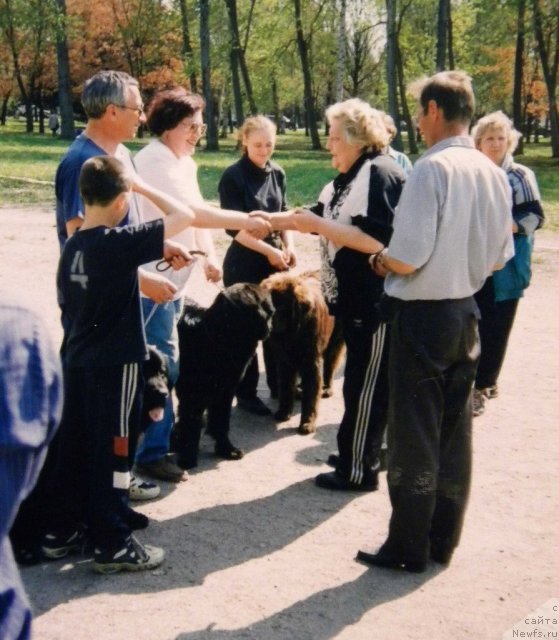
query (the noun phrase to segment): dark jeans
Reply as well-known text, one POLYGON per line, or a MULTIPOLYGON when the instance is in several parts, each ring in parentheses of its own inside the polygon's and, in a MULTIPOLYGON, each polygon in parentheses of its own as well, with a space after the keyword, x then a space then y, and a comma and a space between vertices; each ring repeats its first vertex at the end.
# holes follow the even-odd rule
POLYGON ((372 475, 378 471, 379 464, 378 459, 384 430, 386 426, 388 403, 388 351, 387 326, 376 321, 347 318, 343 317, 342 322, 344 338, 347 350, 343 389, 344 403, 344 412, 337 437, 339 452, 338 474, 352 482, 359 483, 370 480, 372 475))
POLYGON ((109 367, 75 368, 65 367, 65 396, 63 414, 59 432, 56 466, 48 498, 53 506, 49 531, 67 532, 79 523, 85 523, 93 545, 108 549, 118 548, 131 533, 124 519, 128 508, 129 466, 129 437, 134 440, 139 424, 142 384, 140 364, 132 364, 109 367))
POLYGON ((460 300, 424 301, 403 302, 396 313, 391 328, 389 367, 390 396, 388 430, 388 483, 392 509, 388 538, 383 548, 401 561, 424 562, 428 557, 430 546, 449 555, 458 543, 469 493, 471 470, 471 392, 479 356, 478 311, 473 297, 460 300))
POLYGON ((496 385, 504 360, 510 335, 518 306, 519 299, 514 299, 496 302, 494 293, 493 278, 489 277, 481 290, 475 296, 480 312, 479 332, 481 345, 481 354, 476 377, 475 386, 478 390, 496 385))

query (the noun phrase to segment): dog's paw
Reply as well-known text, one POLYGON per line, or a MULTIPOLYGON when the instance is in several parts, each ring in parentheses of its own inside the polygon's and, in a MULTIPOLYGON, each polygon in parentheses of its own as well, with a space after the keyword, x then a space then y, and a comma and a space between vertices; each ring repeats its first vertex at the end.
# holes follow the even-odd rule
POLYGON ((333 387, 324 387, 322 391, 321 397, 324 398, 329 398, 333 396, 334 392, 332 388, 333 387))
POLYGON ((290 419, 292 414, 289 412, 281 411, 279 410, 274 413, 274 418, 279 422, 284 422, 290 419))
POLYGON ((298 429, 298 433, 302 435, 308 435, 316 432, 316 427, 314 423, 312 422, 307 422, 301 424, 298 429))

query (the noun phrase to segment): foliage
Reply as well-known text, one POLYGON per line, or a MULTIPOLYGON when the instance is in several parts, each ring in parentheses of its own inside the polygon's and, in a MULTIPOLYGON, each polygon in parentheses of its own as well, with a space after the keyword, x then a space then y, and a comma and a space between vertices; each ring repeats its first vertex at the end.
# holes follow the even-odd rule
MULTIPOLYGON (((159 88, 175 84, 188 85, 200 76, 200 0, 98 0, 94 3, 83 0, 67 0, 67 31, 74 109, 79 113, 79 98, 85 79, 101 68, 120 68, 138 77, 146 101, 159 88), (185 44, 185 26, 189 41, 185 44)), ((258 111, 266 114, 283 113, 304 126, 304 87, 292 0, 236 0, 240 43, 244 53, 258 111)), ((473 75, 479 114, 501 109, 510 114, 519 0, 451 0, 451 37, 454 65, 473 75)), ((29 100, 49 107, 57 102, 55 42, 56 0, 0 0, 0 100, 20 101, 30 92, 29 100), (21 79, 19 86, 13 82, 14 74, 21 79)), ((347 2, 344 84, 345 96, 356 95, 385 110, 388 106, 385 57, 386 34, 386 0, 353 0, 347 2)), ((320 121, 325 107, 334 100, 339 46, 340 0, 300 0, 302 30, 308 53, 308 68, 317 117, 320 121)), ((526 2, 523 110, 528 127, 531 120, 545 122, 549 117, 549 91, 557 91, 543 82, 541 47, 536 42, 534 12, 539 7, 543 40, 552 62, 556 58, 558 13, 556 0, 534 0, 526 2)), ((397 12, 397 32, 402 61, 402 79, 406 82, 435 71, 437 43, 437 16, 441 0, 392 0, 397 12)), ((210 1, 211 90, 219 118, 233 112, 230 48, 231 37, 225 0, 210 1)), ((246 91, 243 97, 245 113, 249 111, 246 91)), ((551 65, 551 72, 557 74, 557 65, 551 65)))

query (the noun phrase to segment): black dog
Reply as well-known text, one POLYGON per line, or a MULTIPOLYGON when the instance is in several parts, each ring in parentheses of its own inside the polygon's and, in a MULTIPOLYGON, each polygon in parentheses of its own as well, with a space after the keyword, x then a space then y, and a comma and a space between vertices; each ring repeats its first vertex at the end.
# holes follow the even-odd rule
POLYGON ((256 284, 240 283, 229 287, 219 294, 209 308, 203 308, 193 301, 187 299, 178 325, 180 360, 180 374, 175 388, 179 403, 178 418, 174 428, 172 441, 178 464, 186 470, 197 465, 200 436, 204 423, 204 414, 207 409, 207 429, 215 440, 215 453, 220 457, 232 460, 240 459, 243 455, 242 451, 232 445, 229 439, 229 427, 232 403, 236 389, 248 364, 255 353, 258 341, 265 339, 269 335, 274 308, 269 293, 256 284))
POLYGON ((139 433, 132 434, 129 449, 129 458, 130 466, 133 467, 137 441, 140 434, 143 434, 148 424, 152 421, 156 422, 162 419, 170 392, 167 363, 165 358, 159 350, 153 345, 148 345, 148 360, 144 361, 142 365, 143 389, 142 411, 139 426, 139 433))

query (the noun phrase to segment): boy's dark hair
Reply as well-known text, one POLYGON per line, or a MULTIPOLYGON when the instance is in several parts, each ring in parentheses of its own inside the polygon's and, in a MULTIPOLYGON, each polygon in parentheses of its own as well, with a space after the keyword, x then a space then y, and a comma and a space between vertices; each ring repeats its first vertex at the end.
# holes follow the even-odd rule
POLYGON ((205 101, 203 97, 197 94, 189 92, 180 86, 172 89, 163 90, 157 93, 153 98, 149 106, 147 113, 147 123, 152 133, 159 136, 167 130, 174 129, 183 119, 193 116, 196 112, 204 109, 205 105, 205 101))
POLYGON ((470 123, 473 117, 475 106, 475 99, 470 77, 464 71, 443 71, 417 83, 415 90, 424 113, 428 106, 429 101, 433 100, 442 111, 447 122, 453 122, 470 123))
POLYGON ((131 182, 121 161, 113 157, 107 156, 99 156, 88 159, 82 166, 79 179, 79 185, 81 197, 86 205, 95 205, 106 206, 122 193, 130 190, 131 182))

